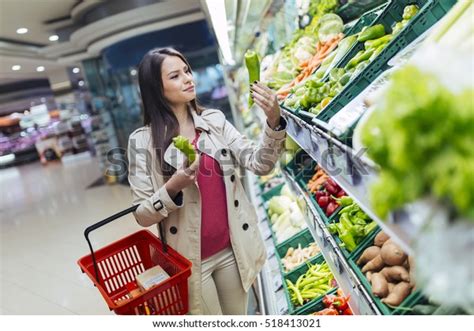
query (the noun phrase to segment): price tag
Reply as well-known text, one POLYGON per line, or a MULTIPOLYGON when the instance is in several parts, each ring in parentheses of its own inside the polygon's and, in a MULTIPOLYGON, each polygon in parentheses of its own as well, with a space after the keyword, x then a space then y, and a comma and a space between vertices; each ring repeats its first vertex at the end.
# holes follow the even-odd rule
POLYGON ((298 136, 297 135, 297 125, 295 121, 291 116, 287 117, 287 132, 294 137, 298 136))
POLYGON ((318 237, 320 242, 322 242, 324 247, 327 247, 329 243, 328 243, 326 238, 324 237, 324 233, 319 223, 316 223, 315 226, 315 232, 317 236, 318 237))
POLYGON ((273 277, 273 284, 274 290, 275 292, 280 290, 283 286, 282 279, 281 275, 278 275, 273 277))
POLYGON ((339 257, 335 254, 333 256, 333 260, 334 264, 340 275, 342 275, 344 271, 344 269, 339 257))

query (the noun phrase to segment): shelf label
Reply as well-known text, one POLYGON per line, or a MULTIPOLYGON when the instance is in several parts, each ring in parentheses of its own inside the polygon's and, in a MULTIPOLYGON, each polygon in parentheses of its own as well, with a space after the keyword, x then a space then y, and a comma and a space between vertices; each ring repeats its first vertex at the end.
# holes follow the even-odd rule
POLYGON ((344 272, 344 269, 341 262, 339 256, 338 258, 337 254, 334 254, 333 259, 334 264, 340 275, 341 273, 341 276, 344 272))

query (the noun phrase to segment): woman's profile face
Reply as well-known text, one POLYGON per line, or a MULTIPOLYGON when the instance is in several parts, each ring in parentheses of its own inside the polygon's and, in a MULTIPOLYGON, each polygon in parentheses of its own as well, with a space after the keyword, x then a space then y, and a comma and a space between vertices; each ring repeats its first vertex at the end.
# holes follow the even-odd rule
POLYGON ((190 68, 177 56, 167 56, 163 61, 161 70, 162 74, 163 90, 165 98, 172 104, 178 104, 187 103, 195 99, 196 95, 193 78, 190 68))

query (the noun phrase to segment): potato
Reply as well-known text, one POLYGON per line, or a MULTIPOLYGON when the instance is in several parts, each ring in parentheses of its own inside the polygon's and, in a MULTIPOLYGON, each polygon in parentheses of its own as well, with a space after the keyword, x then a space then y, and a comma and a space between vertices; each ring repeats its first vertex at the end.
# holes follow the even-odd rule
POLYGON ((364 273, 368 271, 379 272, 385 265, 381 256, 382 255, 377 255, 376 257, 371 260, 362 268, 362 272, 364 273))
POLYGON ((373 272, 369 271, 365 274, 365 275, 369 283, 371 283, 371 279, 373 274, 373 272))
POLYGON ((413 257, 409 255, 408 259, 409 269, 410 285, 411 285, 414 290, 416 285, 415 278, 415 261, 413 257))
POLYGON ((395 307, 401 304, 406 297, 411 293, 411 287, 409 283, 405 282, 401 282, 397 284, 396 284, 392 291, 390 293, 386 298, 382 299, 382 302, 390 306, 395 306, 395 307))
POLYGON ((374 273, 371 278, 372 289, 372 293, 376 296, 380 298, 385 298, 389 293, 388 284, 384 276, 380 273, 374 273))
POLYGON ((390 294, 392 292, 395 286, 395 285, 394 283, 390 283, 389 281, 388 285, 388 289, 390 294))
POLYGON ((360 257, 357 261, 357 265, 364 265, 375 257, 380 254, 380 248, 376 246, 371 246, 364 250, 363 254, 360 257))
POLYGON ((388 240, 389 240, 389 236, 382 231, 381 231, 375 236, 374 241, 374 245, 380 247, 382 247, 384 243, 388 240))
POLYGON ((403 252, 399 246, 394 243, 390 241, 386 241, 382 247, 380 253, 381 256, 384 263, 391 266, 399 266, 403 265, 407 257, 407 255, 403 252))
POLYGON ((397 282, 404 281, 409 282, 410 280, 410 276, 408 272, 404 267, 400 266, 392 266, 390 267, 386 267, 381 270, 381 272, 387 280, 387 281, 392 282, 397 282))

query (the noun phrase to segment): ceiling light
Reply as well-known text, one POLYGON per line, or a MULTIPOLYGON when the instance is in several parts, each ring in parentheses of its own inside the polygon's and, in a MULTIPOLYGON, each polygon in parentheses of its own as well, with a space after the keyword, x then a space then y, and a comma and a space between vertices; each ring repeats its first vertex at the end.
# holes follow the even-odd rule
POLYGON ((130 72, 131 75, 133 76, 137 75, 137 70, 136 69, 132 69, 130 72))
POLYGON ((234 65, 235 63, 232 53, 231 44, 229 39, 226 9, 224 1, 218 0, 206 0, 206 3, 209 13, 213 27, 221 52, 225 62, 230 65, 234 65))
POLYGON ((72 69, 72 72, 76 74, 80 72, 80 68, 76 67, 72 69))
POLYGON ((17 71, 21 69, 21 66, 19 65, 14 65, 10 68, 14 71, 17 71))
POLYGON ((79 82, 78 80, 78 84, 80 87, 84 86, 84 82, 85 81, 81 80, 79 82))
POLYGON ((45 69, 45 67, 43 66, 38 66, 36 69, 37 72, 43 72, 45 69))
POLYGON ((59 39, 58 35, 53 35, 49 36, 49 41, 57 41, 59 39))
POLYGON ((17 34, 26 34, 28 31, 28 29, 23 27, 22 28, 18 28, 16 31, 17 34))

